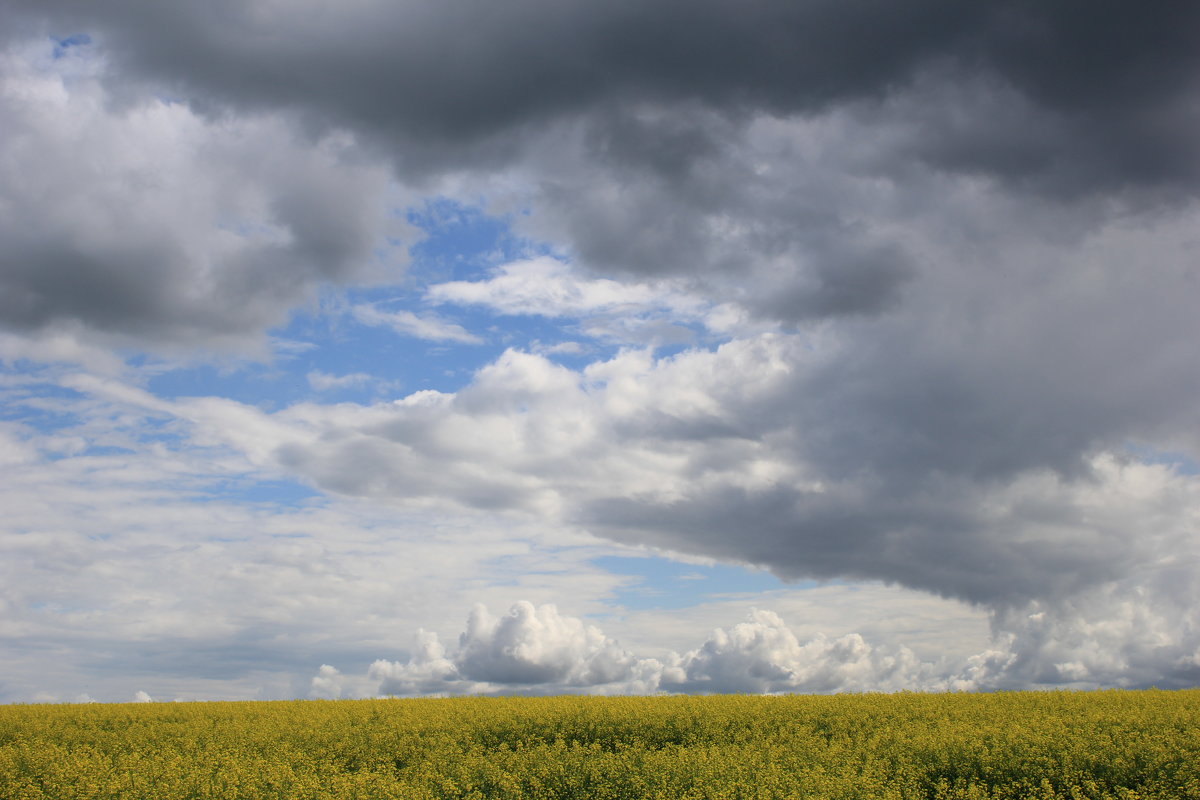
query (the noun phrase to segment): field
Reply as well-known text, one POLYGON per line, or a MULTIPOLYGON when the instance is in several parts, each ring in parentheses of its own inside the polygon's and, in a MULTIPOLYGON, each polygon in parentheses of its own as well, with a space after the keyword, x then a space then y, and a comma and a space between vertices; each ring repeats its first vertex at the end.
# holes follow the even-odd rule
POLYGON ((0 799, 130 798, 610 798, 1200 798, 1200 691, 1149 691, 1142 692, 663 697, 649 698, 511 698, 94 705, 0 705, 0 799))

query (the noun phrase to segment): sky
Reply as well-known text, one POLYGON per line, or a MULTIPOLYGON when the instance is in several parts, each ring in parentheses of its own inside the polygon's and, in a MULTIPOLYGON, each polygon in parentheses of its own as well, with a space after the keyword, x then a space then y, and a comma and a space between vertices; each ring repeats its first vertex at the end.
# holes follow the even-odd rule
POLYGON ((167 701, 478 694, 950 691, 1200 685, 1200 6, 1193 2, 880 0, 437 0, 214 0, 171 3, 0 0, 0 702, 167 701))

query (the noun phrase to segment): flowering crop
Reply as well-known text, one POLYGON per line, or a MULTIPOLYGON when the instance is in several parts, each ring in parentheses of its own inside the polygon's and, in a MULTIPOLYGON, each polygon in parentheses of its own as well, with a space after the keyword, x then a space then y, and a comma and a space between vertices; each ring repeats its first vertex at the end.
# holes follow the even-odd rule
POLYGON ((61 800, 215 798, 240 799, 449 798, 629 798, 934 798, 1071 798, 1200 798, 1200 691, 1147 691, 962 694, 881 694, 826 696, 729 696, 498 698, 97 705, 0 705, 0 797, 4 800, 61 800))

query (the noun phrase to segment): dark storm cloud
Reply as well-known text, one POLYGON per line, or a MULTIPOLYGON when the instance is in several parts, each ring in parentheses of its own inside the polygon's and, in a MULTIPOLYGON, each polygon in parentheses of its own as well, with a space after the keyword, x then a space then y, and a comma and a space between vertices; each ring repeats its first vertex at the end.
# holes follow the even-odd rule
MULTIPOLYGON (((599 271, 686 275, 707 292, 736 297, 760 314, 786 321, 878 313, 896 306, 920 262, 895 235, 864 223, 861 204, 872 180, 906 183, 915 165, 989 177, 1017 191, 1070 199, 1114 191, 1124 198, 1190 190, 1198 176, 1196 75, 1200 73, 1200 9, 1188 2, 1117 3, 798 2, 701 0, 488 3, 471 0, 395 4, 362 0, 331 10, 305 2, 132 3, 26 2, 7 3, 10 36, 38 31, 60 38, 85 31, 99 44, 109 108, 122 109, 151 93, 179 99, 219 124, 233 114, 283 113, 318 139, 332 131, 352 131, 358 145, 392 163, 401 182, 512 169, 539 215, 529 230, 567 247, 583 266, 599 271), (798 154, 783 135, 763 140, 762 122, 768 120, 830 119, 826 152, 798 154), (846 175, 859 177, 866 188, 848 192, 846 175)), ((110 330, 106 319, 131 319, 126 332, 145 336, 165 326, 145 292, 166 298, 164 317, 187 320, 198 333, 214 327, 196 307, 179 312, 178 293, 154 293, 164 263, 177 284, 207 269, 164 244, 132 240, 118 269, 69 230, 44 232, 78 252, 22 252, 5 269, 10 302, 2 311, 9 326, 26 328, 59 319, 110 330), (105 285, 89 305, 74 288, 105 285)), ((272 246, 246 270, 251 286, 199 295, 203 302, 253 301, 253 309, 225 323, 234 331, 269 325, 320 282, 357 280, 378 230, 330 214, 341 205, 323 196, 315 210, 290 208, 302 194, 283 186, 268 221, 286 228, 298 241, 288 250, 272 246)), ((32 159, 49 162, 56 153, 35 147, 32 159)))
POLYGON ((936 488, 929 481, 913 498, 886 498, 857 491, 808 494, 782 489, 754 493, 730 487, 688 496, 670 504, 658 505, 615 497, 588 504, 580 521, 621 541, 655 545, 765 566, 783 578, 883 580, 990 607, 1005 607, 1037 598, 1063 597, 1124 574, 1130 561, 1142 561, 1141 547, 1112 530, 1101 531, 1065 502, 1040 509, 1024 508, 1008 519, 992 519, 972 508, 991 499, 966 481, 936 488))
MULTIPOLYGON (((1005 174, 1059 169, 1049 159, 1081 159, 1098 172, 1096 179, 1139 184, 1195 179, 1195 148, 1181 123, 1194 122, 1200 10, 1186 0, 1158 0, 1133 7, 1121 2, 884 2, 671 0, 596 3, 529 0, 501 5, 465 0, 435 4, 351 2, 334 13, 307 3, 225 2, 199 4, 83 3, 16 3, 17 7, 105 36, 121 80, 140 77, 173 84, 199 104, 295 109, 319 123, 375 130, 410 168, 404 146, 420 143, 434 148, 456 167, 471 156, 457 146, 520 131, 527 125, 599 107, 606 103, 698 104, 734 115, 811 113, 848 101, 903 95, 919 74, 935 73, 952 84, 980 75, 1013 92, 1072 137, 1075 146, 1064 152, 1057 137, 1038 143, 1019 137, 1010 148, 988 136, 974 149, 964 128, 940 129, 946 120, 933 114, 924 130, 927 158, 945 165, 1005 174)), ((668 169, 703 132, 669 139, 673 147, 626 148, 625 155, 668 169)), ((978 132, 1005 119, 979 120, 978 132)))
POLYGON ((982 9, 947 2, 884 3, 681 2, 558 3, 530 0, 498 5, 470 0, 432 4, 355 2, 329 14, 308 3, 278 4, 224 2, 147 7, 136 3, 112 3, 99 10, 90 4, 66 2, 26 5, 34 13, 57 15, 58 22, 104 31, 129 76, 146 75, 174 82, 216 102, 278 107, 295 104, 340 121, 413 136, 464 141, 616 97, 626 100, 696 100, 718 106, 763 107, 786 113, 853 96, 877 93, 900 79, 926 56, 962 39, 988 15, 982 9))

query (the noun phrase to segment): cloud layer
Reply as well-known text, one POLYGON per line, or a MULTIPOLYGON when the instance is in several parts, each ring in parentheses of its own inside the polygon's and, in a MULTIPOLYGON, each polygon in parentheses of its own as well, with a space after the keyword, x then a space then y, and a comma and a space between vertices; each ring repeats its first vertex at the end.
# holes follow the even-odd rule
MULTIPOLYGON (((297 406, 270 416, 230 403, 191 401, 172 410, 270 466, 306 476, 315 486, 350 495, 414 504, 448 500, 467 508, 526 510, 582 526, 619 540, 762 565, 785 577, 853 577, 886 580, 997 607, 1034 600, 1057 600, 1106 581, 1122 580, 1171 554, 1187 563, 1194 557, 1195 477, 1175 472, 1169 465, 1140 464, 1113 442, 1114 449, 1076 453, 1078 461, 1061 465, 1039 461, 1033 452, 1013 453, 1029 461, 999 466, 958 460, 973 457, 964 442, 930 442, 932 463, 921 468, 915 451, 911 463, 891 460, 896 442, 849 441, 833 450, 811 406, 844 401, 838 425, 862 424, 843 399, 821 397, 828 363, 808 348, 804 338, 771 334, 657 360, 644 351, 630 351, 579 372, 551 363, 546 357, 509 351, 459 393, 417 392, 393 403, 371 406, 297 406)), ((980 446, 982 458, 996 458, 996 448, 980 446)))
POLYGON ((612 153, 665 170, 720 146, 720 140, 676 112, 662 122, 675 137, 653 136, 613 109, 639 102, 669 108, 715 109, 734 121, 759 112, 779 116, 817 113, 842 103, 912 96, 923 79, 943 83, 993 82, 993 95, 1007 94, 1041 125, 990 131, 966 118, 946 129, 942 119, 914 117, 928 156, 940 165, 1046 180, 1079 172, 1084 186, 1194 181, 1197 174, 1176 169, 1196 152, 1184 131, 1194 118, 1196 8, 1184 0, 1162 0, 1133 14, 1121 2, 1044 4, 1015 1, 968 7, 946 0, 924 0, 901 9, 880 1, 864 4, 759 2, 750 8, 724 0, 605 3, 524 1, 500 9, 465 0, 428 7, 361 0, 336 17, 314 13, 309 3, 223 2, 146 10, 136 3, 91 4, 64 0, 53 3, 12 3, 13 10, 29 9, 31 19, 13 31, 70 27, 112 40, 116 72, 125 80, 161 80, 201 103, 246 109, 291 109, 319 122, 366 130, 392 142, 403 165, 412 167, 415 154, 461 168, 468 142, 482 159, 504 157, 529 127, 551 120, 605 110, 591 119, 612 153), (1064 141, 1083 141, 1060 161, 1064 141))
POLYGON ((313 13, 306 2, 260 1, 146 10, 133 3, 12 3, 12 35, 44 32, 60 38, 86 30, 102 55, 88 87, 71 87, 59 107, 91 109, 89 148, 73 148, 63 125, 38 129, 38 114, 54 113, 50 104, 11 103, 4 113, 10 149, 24 147, 23 162, 74 166, 111 219, 49 216, 66 252, 32 252, 27 256, 124 289, 107 305, 45 290, 28 275, 10 284, 8 323, 27 326, 68 318, 107 330, 117 317, 140 321, 144 333, 180 318, 205 331, 198 309, 241 300, 235 328, 274 323, 279 313, 255 287, 273 287, 294 304, 311 281, 350 279, 375 242, 379 172, 369 159, 387 159, 399 183, 437 191, 452 186, 535 209, 527 229, 564 247, 589 268, 619 274, 686 276, 717 296, 738 294, 761 314, 790 321, 881 312, 897 304, 924 255, 897 228, 908 209, 947 207, 937 176, 949 174, 994 184, 1003 192, 1090 210, 1151 207, 1194 195, 1200 164, 1196 140, 1197 10, 1185 0, 1163 0, 1132 14, 1124 4, 1002 2, 967 8, 948 0, 892 5, 764 0, 749 8, 725 0, 591 3, 527 0, 495 10, 464 0, 429 8, 362 0, 336 19, 313 13), (193 290, 192 307, 172 293, 182 280, 159 284, 162 303, 135 302, 167 263, 183 278, 212 273, 211 294, 193 290), (180 252, 182 241, 233 227, 228 253, 180 252), (144 234, 105 244, 87 230, 141 228, 138 202, 162 221, 144 234), (208 210, 216 180, 230 190, 218 219, 208 210), (157 183, 170 202, 119 188, 157 183), (182 99, 171 107, 132 99, 153 93, 182 99), (242 285, 222 293, 221 275, 238 275, 242 285), (140 147, 119 132, 134 129, 148 140, 140 147), (124 111, 96 110, 109 95, 124 111), (247 262, 234 271, 204 265, 247 262))
MULTIPOLYGON (((301 475, 323 490, 416 509, 518 514, 603 535, 620 542, 762 566, 785 578, 847 578, 892 582, 977 604, 991 611, 995 632, 1013 660, 961 680, 990 685, 1093 680, 1097 682, 1183 682, 1199 642, 1188 601, 1196 592, 1199 558, 1195 531, 1200 509, 1200 480, 1178 466, 1141 462, 1123 448, 1081 452, 1081 462, 1056 468, 1036 461, 971 474, 971 462, 923 469, 883 459, 892 443, 865 443, 855 470, 841 466, 848 453, 827 451, 826 430, 806 426, 808 405, 823 402, 820 380, 830 363, 800 335, 767 334, 659 359, 647 351, 629 351, 576 372, 535 354, 508 351, 457 394, 424 391, 374 406, 301 404, 271 414, 237 403, 207 398, 164 403, 111 382, 72 379, 72 387, 174 416, 188 425, 197 441, 232 447, 260 468, 301 475)), ((496 675, 463 664, 456 680, 491 683, 496 675)), ((481 615, 476 625, 480 642, 507 631, 481 615)), ((545 682, 566 685, 575 679, 547 664, 545 682)), ((844 403, 840 424, 857 421, 844 403)))
MULTIPOLYGON (((0 354, 8 363, 82 362, 107 375, 56 373, 51 394, 170 428, 169 447, 196 448, 256 473, 299 480, 319 493, 416 512, 533 520, 630 546, 760 566, 781 577, 883 581, 974 604, 992 615, 997 648, 939 679, 975 686, 1183 683, 1196 680, 1200 429, 1196 237, 1200 216, 1200 5, 1184 0, 1035 3, 659 0, 397 3, 355 0, 333 15, 308 0, 152 4, 9 0, 0 42, 0 354), (376 403, 258 402, 201 392, 187 400, 156 394, 145 354, 267 353, 268 333, 331 294, 340 319, 444 348, 471 345, 482 364, 463 385, 409 383, 402 397, 376 403), (530 244, 528 254, 494 256, 488 274, 402 277, 420 235, 405 215, 431 196, 482 208, 530 244), (586 343, 502 347, 504 316, 536 316, 586 343)), ((376 680, 408 693, 438 686, 646 687, 742 686, 754 691, 926 684, 925 666, 851 638, 802 641, 766 612, 655 668, 581 622, 532 605, 498 619, 477 611, 457 651, 427 639, 410 662, 376 667, 376 680)), ((0 429, 0 464, 41 475, 51 456, 85 459, 96 442, 141 453, 146 473, 176 468, 124 429, 93 422, 48 444, 22 426, 0 429)), ((348 391, 372 379, 356 365, 305 369, 312 391, 348 391)), ((341 692, 337 671, 318 676, 317 693, 341 692)), ((25 399, 31 418, 56 404, 25 399)))

